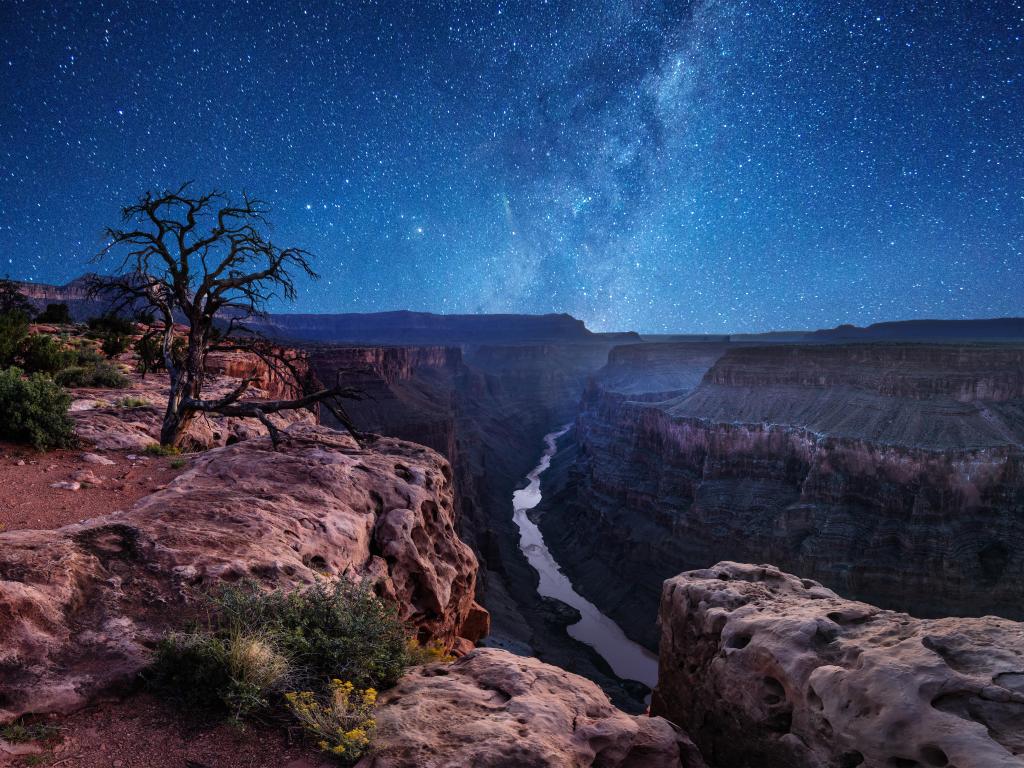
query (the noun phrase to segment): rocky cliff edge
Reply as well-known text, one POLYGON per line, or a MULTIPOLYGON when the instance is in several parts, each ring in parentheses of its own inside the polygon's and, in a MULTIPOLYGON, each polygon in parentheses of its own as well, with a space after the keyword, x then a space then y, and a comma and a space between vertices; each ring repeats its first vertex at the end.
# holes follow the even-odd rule
POLYGON ((773 567, 722 562, 711 568, 686 572, 665 582, 660 610, 661 634, 659 682, 651 709, 686 728, 711 765, 768 768, 927 768, 1018 768, 1024 764, 1024 624, 994 617, 924 620, 841 598, 816 582, 786 574, 773 567))

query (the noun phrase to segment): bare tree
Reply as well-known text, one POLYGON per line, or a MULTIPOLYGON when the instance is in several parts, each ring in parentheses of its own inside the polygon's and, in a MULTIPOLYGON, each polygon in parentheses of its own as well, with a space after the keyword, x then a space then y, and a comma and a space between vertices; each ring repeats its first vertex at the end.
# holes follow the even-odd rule
POLYGON ((343 387, 319 388, 303 360, 251 332, 245 322, 263 314, 267 302, 274 298, 296 299, 295 276, 316 279, 309 252, 298 248, 280 248, 268 239, 267 204, 244 194, 238 203, 217 191, 195 196, 188 182, 176 190, 146 194, 123 210, 123 228, 107 228, 108 243, 96 258, 102 259, 112 252, 124 252, 113 276, 94 277, 89 292, 110 302, 113 312, 135 312, 155 331, 162 335, 162 361, 170 377, 170 389, 160 437, 162 445, 179 446, 192 419, 207 413, 258 418, 268 429, 276 446, 280 433, 267 416, 281 411, 326 406, 356 439, 360 437, 344 410, 342 399, 361 399, 358 390, 343 387), (245 398, 258 377, 245 377, 233 391, 216 399, 202 398, 208 353, 224 349, 248 351, 264 361, 272 372, 293 384, 299 396, 292 399, 260 400, 245 398), (175 348, 175 321, 186 325, 184 350, 175 348))

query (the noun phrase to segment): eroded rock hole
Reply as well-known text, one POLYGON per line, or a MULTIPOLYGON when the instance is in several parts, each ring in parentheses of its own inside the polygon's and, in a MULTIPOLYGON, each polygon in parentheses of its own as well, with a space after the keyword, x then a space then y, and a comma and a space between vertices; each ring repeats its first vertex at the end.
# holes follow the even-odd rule
POLYGON ((921 757, 927 765, 941 768, 948 765, 949 762, 948 757, 942 749, 934 745, 926 745, 921 748, 921 757))
POLYGON ((748 634, 735 634, 729 638, 726 644, 726 648, 737 649, 741 649, 747 647, 751 641, 752 637, 748 634))

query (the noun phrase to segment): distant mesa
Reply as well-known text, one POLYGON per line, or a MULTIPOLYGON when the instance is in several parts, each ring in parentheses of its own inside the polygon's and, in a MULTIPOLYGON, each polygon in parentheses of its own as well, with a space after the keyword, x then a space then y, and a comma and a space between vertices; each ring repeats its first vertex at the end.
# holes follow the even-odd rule
MULTIPOLYGON (((597 333, 588 330, 583 321, 564 313, 539 315, 519 314, 491 314, 447 315, 401 310, 375 313, 307 314, 273 313, 258 321, 249 321, 248 325, 271 337, 294 341, 317 342, 344 342, 370 344, 427 345, 519 344, 601 342, 638 342, 642 338, 635 332, 597 333)), ((62 285, 20 282, 22 290, 40 310, 48 303, 67 303, 73 320, 80 321, 102 314, 106 307, 104 302, 88 299, 86 287, 89 274, 62 285)))
POLYGON ((977 341, 1024 340, 1024 317, 971 320, 916 320, 885 322, 862 327, 846 324, 831 329, 819 330, 806 335, 808 341, 977 341))
MULTIPOLYGON (((523 314, 449 315, 407 311, 394 311, 381 313, 311 314, 272 314, 259 327, 268 335, 300 341, 344 341, 383 344, 455 344, 583 342, 605 340, 606 335, 590 332, 582 321, 566 314, 527 315, 523 314)), ((614 334, 624 339, 640 340, 638 334, 614 334)))

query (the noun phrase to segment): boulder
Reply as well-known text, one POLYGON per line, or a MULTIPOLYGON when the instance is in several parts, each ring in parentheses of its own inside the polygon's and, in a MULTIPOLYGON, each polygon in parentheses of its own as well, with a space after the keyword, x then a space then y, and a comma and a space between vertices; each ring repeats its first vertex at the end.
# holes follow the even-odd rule
POLYGON ((448 463, 431 449, 387 437, 359 447, 350 437, 322 427, 298 423, 288 430, 278 452, 265 437, 202 453, 165 488, 139 501, 129 510, 51 531, 22 530, 0 534, 0 723, 30 712, 67 712, 82 705, 99 692, 132 679, 149 659, 148 647, 166 628, 179 626, 195 611, 197 594, 220 583, 254 578, 269 586, 296 587, 326 576, 372 580, 379 594, 395 598, 402 617, 416 626, 421 639, 452 648, 472 611, 477 568, 474 554, 455 534, 451 474, 448 463))
POLYGON ((357 768, 536 768, 704 768, 697 750, 683 733, 661 717, 631 716, 612 706, 605 694, 591 681, 529 657, 516 656, 502 649, 477 649, 450 664, 441 663, 415 668, 404 676, 394 688, 380 696, 374 754, 357 763, 357 768))
POLYGON ((781 572, 775 567, 722 562, 711 568, 687 572, 665 582, 662 595, 659 681, 651 709, 686 728, 711 764, 736 768, 928 768, 1020 768, 1024 763, 1024 624, 994 617, 924 620, 844 599, 816 582, 781 572))

